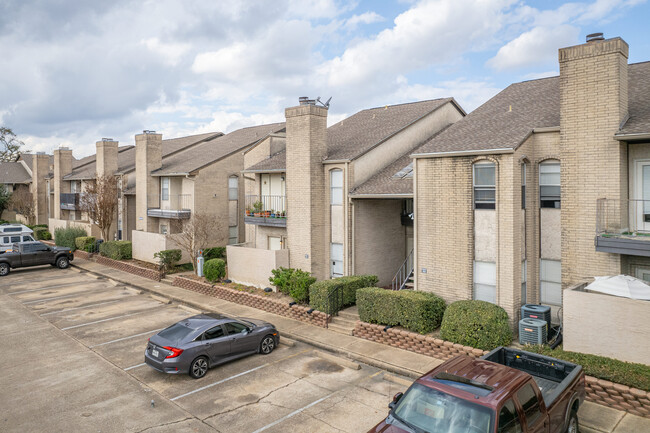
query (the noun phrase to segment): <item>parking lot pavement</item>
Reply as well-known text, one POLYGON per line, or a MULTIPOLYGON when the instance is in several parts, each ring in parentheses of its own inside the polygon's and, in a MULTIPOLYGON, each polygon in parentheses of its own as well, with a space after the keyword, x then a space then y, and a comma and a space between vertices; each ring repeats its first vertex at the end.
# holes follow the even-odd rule
POLYGON ((348 368, 350 363, 331 358, 324 359, 307 344, 281 345, 269 355, 255 355, 214 368, 202 380, 195 380, 186 375, 164 375, 143 364, 143 352, 148 338, 163 328, 192 315, 176 305, 165 303, 131 287, 84 273, 47 267, 15 271, 0 280, 0 332, 4 347, 4 371, 1 377, 0 431, 103 431, 172 431, 257 433, 262 432, 364 432, 378 422, 387 412, 386 406, 391 397, 406 386, 383 380, 385 371, 364 365, 359 369, 348 368))

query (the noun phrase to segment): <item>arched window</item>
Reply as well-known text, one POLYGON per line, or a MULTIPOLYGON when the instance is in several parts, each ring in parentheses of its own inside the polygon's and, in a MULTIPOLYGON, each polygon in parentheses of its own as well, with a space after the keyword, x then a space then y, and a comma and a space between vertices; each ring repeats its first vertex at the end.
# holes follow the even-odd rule
POLYGON ((496 169, 494 162, 482 161, 473 164, 473 175, 474 209, 495 209, 496 169))
POLYGON ((560 162, 556 160, 549 160, 539 164, 540 206, 542 208, 555 208, 559 209, 561 206, 561 195, 560 172, 560 162))
POLYGON ((334 169, 330 171, 330 200, 331 205, 341 205, 343 201, 343 174, 341 169, 334 169))

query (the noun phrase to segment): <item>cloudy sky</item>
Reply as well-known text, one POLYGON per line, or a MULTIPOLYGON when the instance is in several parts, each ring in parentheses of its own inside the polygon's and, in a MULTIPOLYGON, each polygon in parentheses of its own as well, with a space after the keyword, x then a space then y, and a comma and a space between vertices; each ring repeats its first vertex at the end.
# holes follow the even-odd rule
POLYGON ((284 107, 296 105, 298 96, 332 98, 329 119, 330 124, 365 108, 453 95, 468 112, 513 82, 558 74, 557 48, 582 43, 588 33, 600 31, 607 37, 621 36, 630 44, 630 63, 650 60, 650 39, 647 32, 650 7, 644 0, 598 0, 569 3, 552 0, 407 0, 389 1, 285 0, 216 1, 212 0, 0 0, 0 125, 12 128, 31 150, 50 152, 61 143, 72 147, 77 158, 94 153, 95 141, 106 136, 127 144, 133 144, 135 134, 145 129, 157 130, 167 138, 212 131, 228 132, 242 127, 284 120, 284 107))

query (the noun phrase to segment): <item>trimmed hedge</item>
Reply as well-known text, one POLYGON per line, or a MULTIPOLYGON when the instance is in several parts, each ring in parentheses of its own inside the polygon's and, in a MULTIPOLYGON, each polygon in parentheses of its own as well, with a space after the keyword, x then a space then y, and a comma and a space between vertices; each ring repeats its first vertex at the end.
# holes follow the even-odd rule
POLYGON ((525 350, 564 360, 581 365, 587 375, 636 388, 650 392, 650 366, 636 363, 631 363, 600 356, 573 352, 565 351, 560 347, 552 350, 547 346, 525 346, 525 350))
POLYGON ((273 277, 268 278, 271 284, 275 285, 280 292, 291 296, 297 303, 309 303, 309 289, 312 284, 316 282, 316 278, 312 277, 310 273, 300 270, 302 269, 286 268, 282 267, 272 270, 273 277))
POLYGON ((84 237, 88 235, 85 229, 77 227, 71 227, 66 229, 62 228, 57 228, 55 231, 55 243, 57 246, 61 246, 69 248, 73 251, 77 249, 76 248, 75 239, 79 237, 84 237))
POLYGON ((51 234, 46 227, 35 227, 33 230, 34 234, 34 238, 37 240, 49 240, 53 239, 51 234))
POLYGON ((359 275, 357 276, 349 276, 341 277, 329 280, 318 281, 311 285, 309 289, 309 302, 311 307, 322 312, 326 312, 328 298, 331 293, 338 288, 342 291, 342 303, 339 308, 356 304, 356 291, 362 288, 371 287, 376 285, 378 281, 377 277, 373 275, 359 275))
POLYGON ((214 282, 221 279, 225 277, 225 261, 217 258, 209 260, 204 263, 203 271, 206 279, 211 282, 214 282))
POLYGON ((154 253, 154 258, 159 259, 159 263, 162 268, 167 272, 174 268, 176 263, 181 260, 182 255, 182 251, 179 249, 171 249, 167 250, 164 250, 154 253))
POLYGON ((84 237, 79 237, 75 239, 75 245, 77 249, 88 252, 93 252, 95 248, 96 237, 92 236, 86 236, 84 237))
POLYGON ((209 248, 205 248, 203 251, 203 256, 205 260, 206 261, 211 260, 217 258, 221 259, 225 259, 226 257, 226 247, 213 247, 209 248))
POLYGON ((100 244, 99 250, 101 255, 115 260, 132 259, 132 245, 131 241, 107 241, 100 244))
POLYGON ((483 350, 491 350, 499 346, 507 346, 511 343, 513 338, 512 331, 508 322, 508 315, 504 309, 492 303, 476 300, 456 301, 447 307, 442 322, 440 335, 442 339, 483 350))
POLYGON ((361 321, 371 323, 394 326, 401 326, 412 331, 424 334, 432 332, 439 327, 445 310, 445 303, 443 299, 432 293, 406 290, 395 291, 372 287, 374 288, 362 288, 356 292, 358 310, 361 321))

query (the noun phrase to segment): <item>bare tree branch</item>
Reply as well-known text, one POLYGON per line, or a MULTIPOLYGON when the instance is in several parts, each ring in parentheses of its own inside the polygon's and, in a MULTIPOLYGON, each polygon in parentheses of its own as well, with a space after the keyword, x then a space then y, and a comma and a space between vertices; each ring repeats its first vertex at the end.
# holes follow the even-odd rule
POLYGON ((103 240, 109 240, 108 236, 110 228, 113 223, 117 209, 118 203, 118 179, 114 176, 105 176, 100 176, 93 182, 87 184, 84 192, 80 197, 80 207, 82 211, 87 213, 89 219, 93 224, 97 225, 101 232, 103 240))
POLYGON ((14 162, 18 159, 20 152, 20 148, 25 144, 16 138, 16 136, 10 128, 0 127, 0 162, 14 162))
POLYGON ((198 251, 209 247, 215 232, 219 234, 222 223, 214 220, 210 215, 206 214, 193 212, 191 217, 182 224, 182 230, 178 233, 168 235, 178 246, 181 249, 189 254, 192 261, 193 268, 196 274, 196 260, 198 256, 198 251))
POLYGON ((34 224, 35 218, 35 206, 32 193, 25 187, 20 187, 11 194, 8 207, 25 217, 28 225, 34 224))

